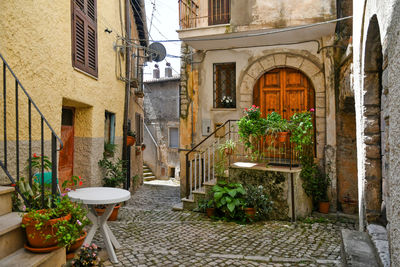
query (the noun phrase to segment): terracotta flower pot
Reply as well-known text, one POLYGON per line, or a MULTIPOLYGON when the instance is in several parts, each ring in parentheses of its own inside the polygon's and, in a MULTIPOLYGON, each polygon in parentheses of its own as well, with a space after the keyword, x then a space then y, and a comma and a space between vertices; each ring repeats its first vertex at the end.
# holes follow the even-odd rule
POLYGON ((233 153, 233 149, 231 148, 225 148, 224 152, 225 152, 226 155, 232 155, 233 153))
POLYGON ((129 136, 127 136, 127 146, 133 146, 134 145, 136 140, 135 137, 129 136))
POLYGON ((82 246, 85 239, 87 235, 87 232, 83 232, 85 233, 80 237, 68 248, 67 252, 71 252, 75 251, 81 247, 82 246))
MULTIPOLYGON (((54 225, 59 221, 68 221, 72 218, 70 214, 60 218, 51 219, 42 226, 40 230, 37 230, 35 226, 38 222, 31 218, 25 213, 21 223, 25 225, 27 239, 30 246, 34 248, 43 248, 56 246, 58 243, 57 239, 55 236, 57 230, 54 225), (53 236, 49 240, 45 237, 49 235, 53 236)), ((44 213, 46 210, 40 210, 36 212, 44 213)))
POLYGON ((206 213, 209 218, 215 215, 215 208, 207 208, 206 211, 206 213))
POLYGON ((146 149, 146 145, 144 144, 141 145, 141 150, 144 151, 146 149))
MULTIPOLYGON (((113 211, 108 219, 108 221, 115 221, 117 220, 119 208, 122 206, 119 205, 117 205, 115 206, 113 211)), ((99 217, 100 216, 105 212, 105 209, 97 208, 95 208, 96 211, 99 217)))
POLYGON ((322 213, 327 214, 329 213, 329 209, 330 203, 328 202, 319 202, 319 212, 322 213))
POLYGON ((278 141, 282 143, 285 142, 286 142, 287 138, 289 134, 289 132, 279 132, 278 135, 278 141))
POLYGON ((255 216, 256 212, 255 208, 244 208, 244 211, 247 216, 248 217, 253 220, 255 219, 255 216))

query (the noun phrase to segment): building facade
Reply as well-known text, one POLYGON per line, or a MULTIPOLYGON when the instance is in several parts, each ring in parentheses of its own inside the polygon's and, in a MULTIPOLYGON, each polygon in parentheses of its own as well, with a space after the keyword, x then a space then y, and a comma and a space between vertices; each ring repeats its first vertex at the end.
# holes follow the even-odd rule
MULTIPOLYGON (((338 90, 337 66, 348 43, 348 36, 343 38, 344 50, 337 49, 337 24, 346 22, 336 5, 336 1, 261 1, 255 0, 249 1, 180 1, 180 15, 181 29, 178 34, 183 43, 182 52, 185 57, 182 63, 180 122, 181 144, 182 149, 190 149, 227 120, 236 120, 243 116, 243 110, 253 105, 261 106, 263 116, 273 111, 280 113, 286 119, 296 112, 315 109, 315 157, 319 164, 331 177, 331 186, 328 192, 332 210, 340 209, 340 202, 350 193, 352 199, 357 199, 356 191, 348 185, 357 184, 356 169, 350 175, 341 173, 337 168, 338 139, 337 128, 337 110, 336 90, 338 90)), ((355 133, 341 133, 351 139, 355 147, 355 133)), ((181 152, 181 167, 185 161, 185 152, 181 152)), ((186 174, 182 166, 181 177, 181 185, 186 174)), ((346 156, 342 156, 339 160, 346 160, 346 156)), ((182 194, 186 191, 183 185, 182 194)))
POLYGON ((165 70, 165 76, 160 79, 158 66, 154 71, 155 74, 152 80, 149 80, 144 83, 144 100, 145 112, 144 119, 145 123, 144 136, 144 142, 146 145, 146 149, 144 152, 144 161, 151 169, 157 178, 162 179, 166 179, 169 177, 179 178, 180 165, 179 156, 179 94, 180 76, 172 76, 172 69, 168 65, 165 70))
MULTIPOLYGON (((134 1, 108 2, 84 0, 64 1, 4 2, 0 4, 1 31, 0 36, 0 51, 38 108, 65 145, 58 154, 59 162, 58 170, 60 183, 74 174, 83 177, 86 186, 101 186, 101 172, 97 163, 103 156, 105 142, 118 144, 115 158, 122 158, 124 127, 129 121, 132 130, 138 127, 139 120, 135 120, 135 113, 143 117, 142 105, 143 100, 138 93, 137 70, 139 66, 132 55, 144 54, 143 49, 138 53, 137 49, 147 46, 147 30, 142 18, 145 18, 144 1, 134 1), (132 60, 127 64, 127 50, 132 60)), ((41 154, 41 145, 40 118, 33 113, 32 125, 28 127, 28 103, 23 94, 17 96, 10 90, 2 97, 7 103, 7 132, 2 137, 6 136, 9 142, 7 152, 9 165, 19 165, 20 176, 25 176, 24 169, 28 155, 28 134, 32 134, 32 153, 41 154), (14 123, 18 118, 20 124, 17 130, 14 123), (17 148, 12 141, 16 139, 20 141, 17 148), (19 105, 19 114, 12 108, 19 105), (16 159, 16 149, 21 153, 16 159)), ((130 156, 131 162, 131 177, 141 173, 142 157, 132 152, 130 156)), ((44 155, 50 156, 50 131, 44 130, 44 155)), ((12 78, 9 72, 1 78, 3 84, 5 76, 10 89, 12 78)), ((9 183, 8 178, 2 177, 1 183, 9 183)), ((17 171, 12 170, 12 176, 17 177, 17 171)))

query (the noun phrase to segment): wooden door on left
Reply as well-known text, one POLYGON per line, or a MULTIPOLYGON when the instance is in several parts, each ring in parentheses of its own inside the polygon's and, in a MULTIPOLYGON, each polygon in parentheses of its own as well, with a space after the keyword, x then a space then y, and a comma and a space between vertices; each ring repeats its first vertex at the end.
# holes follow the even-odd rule
POLYGON ((63 148, 60 152, 59 157, 59 180, 60 188, 64 181, 71 178, 73 174, 74 158, 74 118, 75 110, 72 108, 63 108, 62 111, 61 139, 63 143, 63 148))

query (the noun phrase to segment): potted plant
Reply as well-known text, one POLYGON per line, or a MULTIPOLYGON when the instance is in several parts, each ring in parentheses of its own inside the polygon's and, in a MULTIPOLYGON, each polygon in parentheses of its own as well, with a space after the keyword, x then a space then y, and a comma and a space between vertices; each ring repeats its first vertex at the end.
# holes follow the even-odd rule
POLYGON ((224 96, 221 100, 221 104, 223 108, 234 108, 234 105, 232 97, 228 96, 224 96))
POLYGON ((245 190, 241 184, 237 183, 228 183, 224 181, 218 181, 217 185, 213 186, 212 191, 213 195, 213 199, 212 199, 214 203, 216 208, 222 212, 227 220, 237 220, 242 221, 245 219, 243 211, 245 190))
POLYGON ((144 144, 145 143, 141 144, 141 151, 144 151, 146 149, 146 145, 144 144))
POLYGON ((209 198, 205 199, 201 199, 198 204, 198 206, 196 209, 196 211, 202 212, 206 213, 209 218, 214 216, 215 214, 215 205, 212 194, 210 194, 209 198))
POLYGON ((245 206, 244 211, 247 217, 252 220, 259 219, 266 219, 272 209, 273 202, 269 200, 268 195, 264 191, 263 185, 258 186, 248 185, 245 190, 246 190, 245 199, 245 206))
POLYGON ((103 157, 113 157, 115 153, 115 151, 117 147, 117 145, 109 142, 105 142, 104 144, 104 148, 103 157))
POLYGON ((92 266, 101 266, 101 259, 100 259, 97 245, 93 243, 93 244, 90 245, 86 244, 80 250, 76 257, 72 260, 71 264, 75 267, 92 266))
POLYGON ((347 194, 344 198, 344 200, 345 201, 341 202, 342 211, 346 214, 354 214, 356 212, 357 208, 357 202, 356 200, 352 200, 349 194, 347 194))
MULTIPOLYGON (((125 161, 118 159, 114 162, 105 158, 104 158, 98 162, 99 166, 103 169, 103 186, 108 187, 121 187, 125 180, 126 180, 126 176, 127 172, 125 167, 125 161)), ((110 221, 115 221, 117 218, 120 206, 119 204, 114 207, 114 209, 112 213, 108 219, 110 221)), ((97 206, 96 209, 97 214, 100 215, 105 212, 105 206, 97 206)))
POLYGON ((127 146, 133 146, 135 144, 136 140, 136 133, 134 131, 128 130, 127 135, 127 146))
POLYGON ((277 136, 277 140, 282 143, 286 141, 289 134, 289 122, 281 117, 281 115, 275 112, 271 112, 271 113, 267 115, 267 134, 274 136, 277 136))
POLYGON ((234 151, 235 147, 236 149, 236 144, 234 140, 230 139, 229 139, 225 141, 225 143, 219 145, 219 150, 227 155, 232 155, 234 151))

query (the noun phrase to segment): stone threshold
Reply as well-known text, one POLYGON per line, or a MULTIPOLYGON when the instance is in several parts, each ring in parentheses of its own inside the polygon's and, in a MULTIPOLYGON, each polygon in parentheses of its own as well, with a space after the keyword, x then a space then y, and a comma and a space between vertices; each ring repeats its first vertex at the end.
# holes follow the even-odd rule
POLYGON ((244 162, 235 162, 230 165, 230 168, 245 169, 255 170, 268 171, 278 172, 291 173, 297 173, 301 172, 301 167, 278 166, 268 165, 265 164, 267 163, 244 162))

